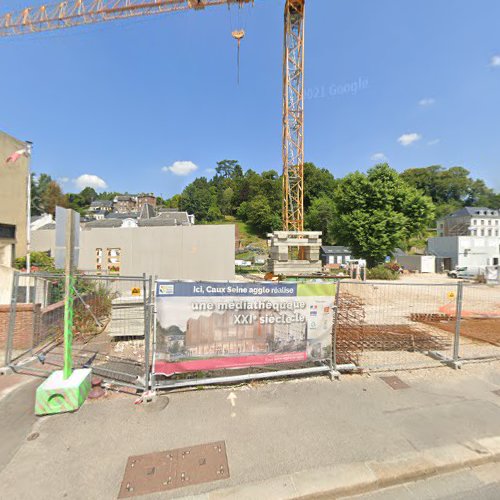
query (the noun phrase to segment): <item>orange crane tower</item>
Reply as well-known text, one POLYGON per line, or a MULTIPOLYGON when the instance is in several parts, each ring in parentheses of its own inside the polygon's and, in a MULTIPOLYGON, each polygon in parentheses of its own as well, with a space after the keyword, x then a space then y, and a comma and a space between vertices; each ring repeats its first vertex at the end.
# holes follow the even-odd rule
MULTIPOLYGON (((283 182, 283 229, 290 231, 304 231, 303 196, 304 130, 304 30, 305 0, 285 0, 283 64, 283 132, 282 136, 283 182)), ((7 13, 0 16, 0 37, 13 36, 66 28, 120 19, 193 9, 200 10, 211 6, 235 4, 240 7, 255 0, 69 0, 55 4, 23 9, 19 12, 7 13)))

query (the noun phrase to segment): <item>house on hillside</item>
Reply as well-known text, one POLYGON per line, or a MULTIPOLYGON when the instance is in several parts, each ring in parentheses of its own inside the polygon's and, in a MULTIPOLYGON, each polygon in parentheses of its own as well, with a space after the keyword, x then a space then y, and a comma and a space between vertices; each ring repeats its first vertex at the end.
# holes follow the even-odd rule
POLYGON ((484 207, 465 207, 439 220, 437 224, 437 233, 438 237, 468 236, 487 237, 500 237, 500 211, 484 207))
POLYGON ((94 214, 105 214, 111 212, 113 209, 113 201, 111 200, 96 200, 92 202, 91 203, 89 209, 89 213, 94 214))
POLYGON ((126 213, 133 212, 137 210, 137 197, 130 195, 117 195, 113 200, 113 211, 119 213, 126 213))
POLYGON ((138 195, 137 196, 137 211, 141 211, 142 207, 147 204, 148 205, 149 205, 155 209, 156 207, 156 198, 153 193, 142 193, 138 195))

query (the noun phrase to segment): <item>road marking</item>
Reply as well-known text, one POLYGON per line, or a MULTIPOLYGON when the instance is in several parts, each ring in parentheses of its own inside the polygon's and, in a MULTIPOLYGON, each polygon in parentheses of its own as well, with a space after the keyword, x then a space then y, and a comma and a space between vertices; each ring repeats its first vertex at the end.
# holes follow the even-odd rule
POLYGON ((237 397, 235 393, 233 392, 232 392, 228 395, 227 400, 229 400, 231 402, 231 406, 234 407, 236 406, 236 401, 237 397))

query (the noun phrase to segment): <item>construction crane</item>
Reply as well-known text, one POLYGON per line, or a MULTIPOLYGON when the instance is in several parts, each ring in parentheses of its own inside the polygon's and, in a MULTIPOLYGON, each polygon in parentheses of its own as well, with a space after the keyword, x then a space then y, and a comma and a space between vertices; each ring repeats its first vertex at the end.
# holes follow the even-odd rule
MULTIPOLYGON (((282 150, 283 172, 283 229, 289 231, 303 231, 304 227, 303 200, 304 128, 304 100, 303 96, 304 78, 304 36, 305 0, 285 0, 283 63, 283 117, 282 150)), ((15 36, 133 17, 187 10, 201 10, 208 7, 226 4, 229 8, 233 4, 241 7, 249 3, 253 4, 254 0, 70 0, 51 5, 42 5, 38 7, 28 7, 18 12, 7 13, 0 16, 0 37, 15 36)))

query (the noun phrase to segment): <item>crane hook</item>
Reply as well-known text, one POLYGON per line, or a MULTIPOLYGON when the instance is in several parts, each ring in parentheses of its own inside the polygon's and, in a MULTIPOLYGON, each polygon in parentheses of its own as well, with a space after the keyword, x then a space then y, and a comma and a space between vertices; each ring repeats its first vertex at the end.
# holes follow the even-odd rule
POLYGON ((241 41, 245 36, 245 31, 246 30, 243 29, 239 30, 233 30, 231 34, 234 39, 237 40, 238 47, 237 50, 237 81, 239 85, 239 81, 240 59, 240 47, 241 41))

